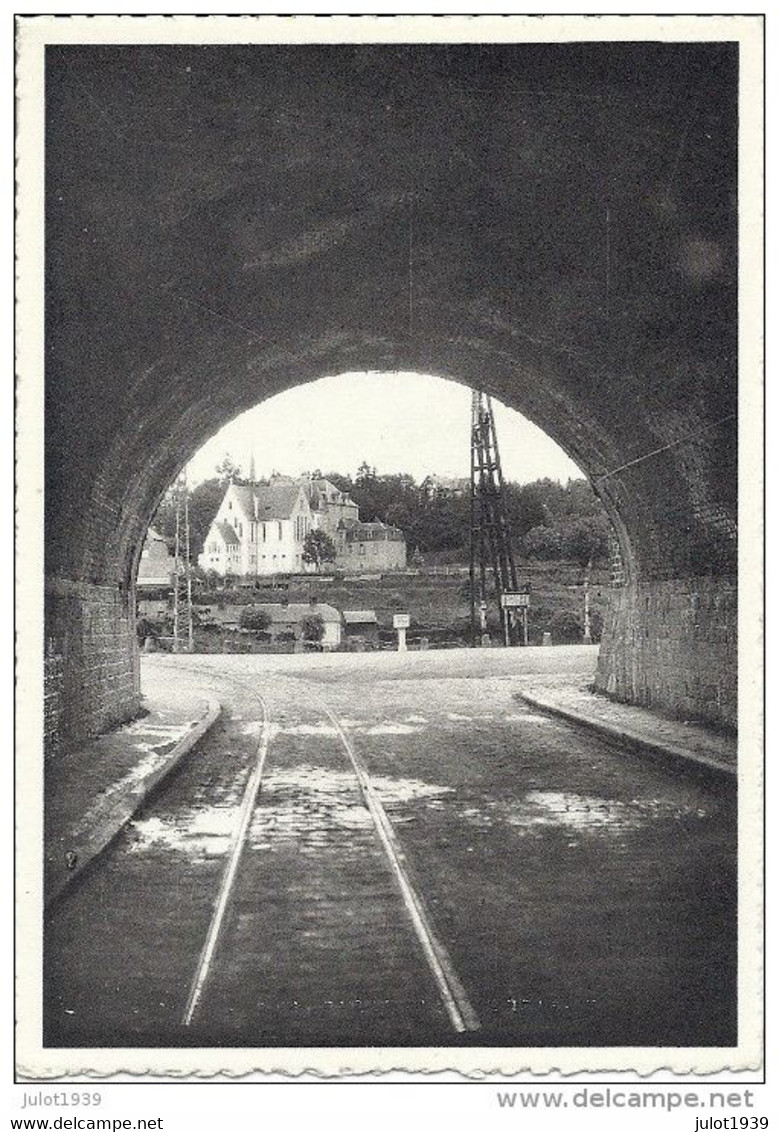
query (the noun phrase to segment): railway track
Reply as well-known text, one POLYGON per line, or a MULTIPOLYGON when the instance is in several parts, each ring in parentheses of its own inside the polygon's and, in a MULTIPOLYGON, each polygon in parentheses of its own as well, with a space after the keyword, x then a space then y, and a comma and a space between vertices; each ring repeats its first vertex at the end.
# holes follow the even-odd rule
POLYGON ((44 1032, 51 1047, 246 1047, 686 1045, 727 1044, 734 1033, 735 924, 734 806, 709 784, 682 780, 599 742, 516 714, 503 689, 418 686, 413 679, 386 686, 349 669, 316 677, 215 659, 190 669, 225 705, 224 717, 47 920, 44 944, 44 1032), (699 900, 702 879, 717 899, 699 900), (730 963, 711 976, 713 957, 730 963))
MULTIPOLYGON (((366 875, 385 876, 382 917, 387 931, 399 939, 406 938, 409 958, 416 953, 422 1001, 439 1004, 433 1011, 439 1031, 443 1025, 459 1035, 480 1030, 480 1022, 446 947, 435 926, 420 885, 357 744, 321 694, 305 692, 308 726, 315 732, 309 740, 307 764, 322 765, 342 778, 338 805, 357 812, 364 808, 369 818, 360 822, 360 849, 347 840, 354 836, 351 829, 333 825, 326 812, 318 816, 331 847, 343 844, 348 852, 365 852, 366 875), (316 737, 316 728, 323 727, 321 739, 316 737)), ((213 688, 250 706, 242 730, 257 727, 256 745, 246 751, 243 774, 246 775, 231 821, 228 847, 202 882, 214 886, 211 900, 207 890, 202 895, 202 943, 195 934, 189 963, 193 963, 189 977, 185 965, 180 980, 188 988, 183 1005, 178 1008, 178 1026, 193 1035, 205 1028, 208 1031, 214 1010, 225 1010, 224 988, 220 983, 227 969, 248 963, 247 974, 263 983, 262 970, 247 957, 234 934, 235 917, 244 908, 247 887, 253 892, 251 914, 263 919, 263 895, 270 878, 265 876, 266 858, 253 845, 252 822, 261 806, 264 783, 276 772, 283 777, 289 773, 288 755, 278 754, 274 766, 274 735, 285 730, 274 719, 272 694, 262 695, 256 681, 231 674, 215 674, 213 688)), ((178 807, 195 792, 200 813, 224 778, 213 742, 230 743, 230 733, 212 737, 210 750, 199 752, 197 748, 167 787, 138 816, 141 823, 164 820, 172 793, 178 807)), ((305 915, 319 923, 321 953, 316 961, 327 965, 339 933, 355 912, 336 908, 319 914, 315 883, 307 886, 312 905, 305 915)), ((240 983, 234 983, 230 995, 243 994, 240 983)), ((339 977, 335 969, 327 976, 331 986, 339 977)), ((263 836, 271 838, 282 835, 272 830, 263 836)), ((303 855, 302 860, 311 868, 314 863, 303 855)), ((352 993, 347 985, 342 988, 345 997, 352 993)), ((345 965, 344 984, 351 970, 345 965)), ((297 929, 290 925, 291 942, 297 929)), ((181 666, 202 675, 199 669, 181 666)))
MULTIPOLYGON (((480 1029, 479 1019, 457 974, 447 949, 436 930, 394 827, 372 782, 368 768, 335 714, 321 697, 317 705, 337 734, 346 758, 354 773, 362 802, 370 814, 378 845, 396 884, 398 897, 453 1030, 460 1033, 480 1029)), ((207 990, 210 974, 219 949, 223 926, 243 856, 247 851, 247 841, 253 815, 261 792, 264 773, 270 762, 271 734, 271 716, 266 700, 249 681, 230 676, 227 681, 253 699, 260 711, 260 732, 254 765, 239 806, 230 847, 216 898, 208 931, 192 981, 182 1020, 184 1027, 192 1024, 207 990)))

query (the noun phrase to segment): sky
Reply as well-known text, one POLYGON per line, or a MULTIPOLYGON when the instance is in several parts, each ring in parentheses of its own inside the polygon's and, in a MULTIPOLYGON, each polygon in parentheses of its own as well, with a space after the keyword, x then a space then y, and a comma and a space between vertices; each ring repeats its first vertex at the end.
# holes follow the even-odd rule
MULTIPOLYGON (((470 431, 471 391, 463 385, 428 375, 405 373, 345 373, 302 385, 271 398, 233 420, 212 437, 193 457, 187 468, 192 485, 214 475, 214 469, 227 453, 247 475, 253 450, 257 477, 268 477, 272 472, 293 475, 315 470, 353 475, 365 460, 381 474, 408 472, 419 482, 428 475, 468 476, 470 472, 470 431)), ((565 482, 583 473, 547 435, 524 417, 492 399, 504 478, 522 484, 545 476, 565 482)))

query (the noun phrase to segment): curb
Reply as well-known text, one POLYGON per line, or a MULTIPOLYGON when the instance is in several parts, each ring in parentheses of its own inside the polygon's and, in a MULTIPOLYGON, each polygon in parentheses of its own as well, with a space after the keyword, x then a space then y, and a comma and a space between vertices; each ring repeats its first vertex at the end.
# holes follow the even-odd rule
POLYGON ((710 757, 671 744, 652 741, 634 731, 599 720, 593 719, 566 708, 560 707, 526 692, 518 692, 514 695, 537 709, 594 732, 609 740, 626 744, 638 752, 686 763, 691 763, 700 768, 724 777, 734 783, 737 777, 737 766, 732 766, 710 757))
MULTIPOLYGON (((221 704, 216 700, 209 700, 205 712, 175 744, 166 754, 156 768, 115 798, 105 797, 81 822, 73 834, 78 857, 75 867, 69 869, 61 868, 54 872, 54 865, 48 856, 45 861, 44 909, 47 913, 74 884, 78 882, 86 871, 109 847, 126 826, 210 729, 221 715, 221 704)), ((58 860, 64 860, 64 853, 58 853, 58 860)))

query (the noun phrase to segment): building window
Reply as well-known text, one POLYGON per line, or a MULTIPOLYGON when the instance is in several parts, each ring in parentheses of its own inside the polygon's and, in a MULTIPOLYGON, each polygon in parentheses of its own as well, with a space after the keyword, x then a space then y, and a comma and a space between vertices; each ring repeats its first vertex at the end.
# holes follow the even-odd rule
POLYGON ((278 537, 279 541, 281 541, 283 537, 282 523, 280 520, 278 523, 278 537))

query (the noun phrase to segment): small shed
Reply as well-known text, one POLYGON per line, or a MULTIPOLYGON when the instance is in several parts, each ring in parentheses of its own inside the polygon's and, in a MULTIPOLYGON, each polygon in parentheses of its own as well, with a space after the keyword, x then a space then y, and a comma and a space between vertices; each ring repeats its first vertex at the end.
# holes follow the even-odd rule
POLYGON ((309 622, 313 619, 321 619, 323 635, 319 643, 324 650, 337 649, 341 642, 341 616, 338 610, 328 604, 314 600, 306 603, 285 602, 277 603, 258 603, 243 607, 265 612, 270 619, 269 632, 273 641, 282 640, 286 638, 302 641, 308 638, 309 622))
POLYGON ((359 638, 377 645, 379 640, 378 627, 378 619, 375 610, 343 610, 344 632, 346 638, 359 638))

